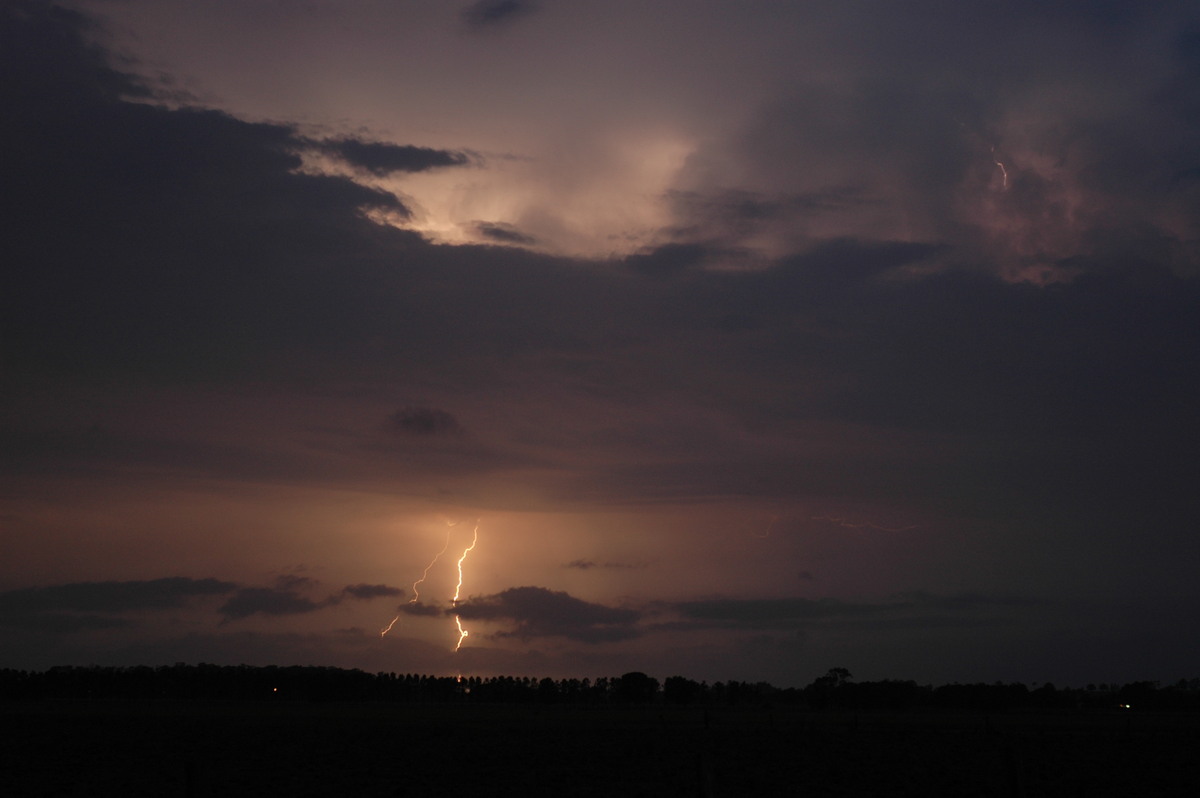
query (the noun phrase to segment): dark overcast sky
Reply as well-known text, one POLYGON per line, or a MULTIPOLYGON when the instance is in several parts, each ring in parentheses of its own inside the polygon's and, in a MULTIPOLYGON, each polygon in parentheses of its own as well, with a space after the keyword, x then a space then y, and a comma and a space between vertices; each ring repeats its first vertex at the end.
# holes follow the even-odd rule
POLYGON ((0 665, 216 663, 317 664, 402 672, 593 676, 630 672, 803 685, 837 664, 864 678, 1086 682, 1193 677, 1200 657, 1200 491, 1200 10, 1194 2, 743 2, 482 2, 83 0, 60 4, 15 0, 0 10, 3 211, 0 298, 0 665))

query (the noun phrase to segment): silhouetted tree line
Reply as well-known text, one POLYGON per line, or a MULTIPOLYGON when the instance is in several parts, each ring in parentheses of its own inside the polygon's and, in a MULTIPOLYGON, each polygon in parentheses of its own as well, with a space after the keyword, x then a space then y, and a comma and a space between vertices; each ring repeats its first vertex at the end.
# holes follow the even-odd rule
POLYGON ((1019 683, 920 685, 914 681, 888 680, 856 683, 845 668, 833 668, 804 688, 778 688, 764 682, 700 682, 674 675, 662 682, 641 672, 594 679, 510 677, 451 677, 352 670, 329 667, 226 666, 178 664, 158 667, 59 666, 36 672, 0 668, 0 700, 66 700, 141 699, 256 701, 370 701, 408 703, 489 703, 604 705, 748 705, 793 706, 816 711, 840 710, 863 711, 974 710, 993 712, 1028 709, 1041 710, 1200 711, 1200 677, 1167 685, 1146 681, 1123 684, 1090 684, 1083 688, 1056 688, 1051 682, 1031 687, 1019 683))

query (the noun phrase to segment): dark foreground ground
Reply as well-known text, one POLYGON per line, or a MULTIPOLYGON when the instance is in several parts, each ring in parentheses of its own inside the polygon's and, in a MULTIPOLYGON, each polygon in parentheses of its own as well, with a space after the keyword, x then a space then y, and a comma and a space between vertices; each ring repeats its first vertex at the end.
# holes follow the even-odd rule
POLYGON ((748 708, 260 703, 81 702, 0 703, 0 795, 9 796, 667 796, 1117 796, 1200 796, 1200 718, 1194 715, 1121 713, 891 714, 812 713, 794 708, 748 708))

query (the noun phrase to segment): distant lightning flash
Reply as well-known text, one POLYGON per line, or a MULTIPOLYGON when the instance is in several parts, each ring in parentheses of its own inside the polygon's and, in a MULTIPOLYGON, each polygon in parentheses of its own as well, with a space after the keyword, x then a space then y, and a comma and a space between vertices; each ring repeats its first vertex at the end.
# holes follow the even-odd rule
POLYGON ((1008 187, 1008 174, 1005 164, 996 158, 995 151, 995 146, 991 146, 991 151, 994 164, 1000 169, 1002 176, 1002 187, 1005 191, 1008 187))
MULTIPOLYGON (((467 556, 475 547, 478 541, 478 535, 479 521, 477 521, 473 532, 473 538, 472 542, 463 552, 457 563, 458 571, 458 581, 453 598, 451 603, 452 607, 456 607, 460 596, 463 579, 463 575, 462 566, 467 556)), ((454 617, 457 629, 459 633, 459 638, 455 647, 455 653, 459 650, 463 642, 469 633, 462 626, 460 616, 456 613, 454 617)))
MULTIPOLYGON (((415 581, 412 586, 413 596, 408 603, 412 604, 418 602, 419 598, 418 586, 425 581, 430 571, 442 555, 448 548, 450 543, 451 531, 448 529, 445 543, 441 551, 437 553, 425 568, 420 578, 415 581)), ((400 618, 400 614, 397 614, 387 626, 381 630, 380 635, 382 637, 386 636, 391 630, 400 618)), ((448 524, 451 528, 457 524, 448 524)), ((461 568, 460 570, 460 581, 461 579, 461 568)))

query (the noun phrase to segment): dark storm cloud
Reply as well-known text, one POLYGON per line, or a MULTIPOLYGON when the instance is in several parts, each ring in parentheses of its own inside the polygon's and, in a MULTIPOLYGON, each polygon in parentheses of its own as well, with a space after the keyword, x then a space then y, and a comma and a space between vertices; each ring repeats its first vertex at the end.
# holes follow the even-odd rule
POLYGON ((564 592, 528 586, 511 588, 491 596, 474 597, 457 605, 453 612, 465 619, 480 620, 512 621, 516 628, 499 635, 525 639, 539 637, 560 637, 589 643, 606 642, 633 638, 640 634, 636 626, 641 614, 631 609, 609 607, 575 598, 564 592))
POLYGON ((304 614, 314 612, 329 605, 329 601, 316 602, 290 589, 268 588, 242 588, 223 605, 218 610, 226 621, 243 619, 258 614, 278 616, 304 614))
POLYGON ((49 112, 56 108, 60 110, 75 103, 92 104, 99 98, 114 100, 120 97, 145 97, 148 91, 124 74, 113 69, 107 64, 107 54, 98 47, 85 44, 84 37, 97 31, 97 27, 90 18, 72 10, 34 0, 15 0, 5 5, 0 18, 0 57, 6 67, 19 65, 24 70, 20 80, 8 74, 0 84, 5 102, 29 103, 38 111, 49 112))
MULTIPOLYGON (((113 374, 140 374, 170 381, 298 378, 326 382, 355 372, 376 381, 421 370, 485 369, 520 352, 582 350, 621 326, 619 311, 631 302, 600 269, 507 247, 434 247, 413 233, 370 222, 371 212, 406 218, 408 210, 395 196, 342 177, 307 174, 298 154, 310 144, 289 125, 248 123, 223 113, 122 101, 140 85, 108 68, 102 53, 83 45, 78 17, 63 25, 47 6, 35 5, 27 18, 5 10, 3 33, 21 45, 3 49, 0 96, 15 123, 8 132, 10 146, 23 155, 0 162, 0 176, 12 201, 0 238, 7 266, 0 285, 0 333, 6 360, 3 380, 39 373, 86 380, 113 374), (22 59, 33 58, 42 70, 29 74, 22 59), (43 64, 42 50, 61 56, 43 64)), ((384 148, 360 159, 365 165, 414 151, 384 148)))
MULTIPOLYGON (((93 462, 110 474, 158 473, 173 466, 235 482, 398 484, 412 472, 465 480, 506 471, 532 475, 530 493, 588 507, 724 497, 889 502, 959 523, 1019 521, 988 534, 1055 580, 1090 578, 1099 590, 1168 591, 1186 584, 1162 578, 1195 561, 1200 403, 1196 208, 1200 206, 1200 35, 1175 30, 1160 49, 1127 42, 1121 30, 1146 31, 1157 4, 1036 4, 1056 28, 1032 24, 1034 11, 984 15, 967 4, 942 4, 945 14, 872 14, 846 46, 864 61, 818 88, 799 84, 766 104, 738 138, 696 152, 671 200, 678 216, 663 245, 608 264, 556 258, 509 246, 440 247, 367 218, 373 212, 408 218, 403 201, 345 178, 303 174, 299 154, 313 145, 288 124, 252 124, 223 113, 127 102, 150 94, 84 42, 85 19, 38 2, 0 9, 0 95, 12 157, 0 161, 6 198, 0 283, 0 457, 9 473, 70 474, 93 462), (137 426, 146 385, 192 388, 218 383, 235 395, 262 389, 271 412, 237 422, 277 430, 280 397, 421 396, 426 385, 447 386, 467 427, 489 432, 486 450, 446 410, 415 404, 391 416, 391 439, 374 450, 326 437, 304 448, 205 438, 204 426, 178 423, 182 441, 137 426), (717 270, 772 235, 784 242, 745 269, 717 270), (128 429, 109 432, 89 418, 127 400, 128 429), (517 428, 529 398, 566 407, 517 428), (1062 283, 1014 283, 1012 267, 1042 270, 1062 283), (1158 66, 1145 72, 1120 73, 1141 58, 1158 66), (66 420, 38 415, 61 400, 66 420), (109 391, 99 398, 78 386, 91 381, 109 391)), ((716 599, 675 605, 682 627, 704 629, 827 627, 864 630, 985 625, 1038 609, 998 598, 901 596, 889 601, 716 599)), ((461 603, 462 616, 511 624, 507 635, 592 641, 636 637, 642 615, 529 586, 461 603)), ((377 586, 353 586, 322 600, 311 582, 263 587, 215 583, 225 619, 311 613, 347 597, 367 599, 377 586)), ((51 590, 0 595, 20 628, 86 628, 122 622, 88 614, 138 609, 134 600, 92 606, 51 590)), ((460 153, 343 139, 335 155, 369 172, 458 166, 460 153)), ((507 226, 481 222, 475 233, 497 244, 529 244, 507 226)), ((475 505, 517 501, 471 484, 459 492, 475 505)), ((598 576, 603 552, 564 566, 598 576)), ((1027 579, 1009 563, 994 570, 997 582, 1027 579)), ((388 405, 362 411, 376 434, 388 405)), ((404 612, 438 616, 446 608, 402 605, 404 612)), ((218 401, 201 408, 210 418, 227 411, 218 401)), ((192 408, 185 400, 170 410, 186 421, 192 408)), ((813 566, 827 585, 832 565, 813 566)))
POLYGON ((215 579, 172 578, 138 581, 86 582, 21 589, 0 593, 0 626, 35 634, 53 635, 132 627, 133 622, 116 614, 120 613, 179 609, 196 599, 229 594, 237 588, 235 584, 215 579))
MULTIPOLYGON (((39 4, 3 11, 3 36, 14 45, 1 48, 0 101, 11 118, 22 120, 7 131, 7 144, 23 156, 4 160, 0 172, 11 201, 0 242, 6 253, 0 320, 11 374, 19 370, 63 370, 83 375, 112 368, 164 372, 239 369, 269 350, 321 347, 332 329, 353 335, 355 313, 365 322, 374 301, 346 256, 383 231, 361 215, 364 207, 404 215, 408 211, 393 195, 340 178, 301 174, 296 151, 305 145, 290 126, 246 123, 217 111, 175 110, 120 99, 140 91, 137 83, 110 70, 100 53, 81 43, 83 22, 73 15, 39 4), (40 68, 28 70, 31 57, 40 68)), ((417 239, 396 232, 382 237, 400 245, 417 239)))
POLYGON ((465 165, 471 161, 465 153, 416 146, 367 141, 351 138, 341 138, 312 143, 322 152, 335 156, 350 165, 362 169, 380 177, 399 172, 410 173, 427 171, 432 169, 465 165))
POLYGON ((686 244, 667 244, 654 248, 649 251, 628 256, 624 260, 625 265, 634 271, 653 276, 668 275, 699 266, 713 254, 706 245, 694 243, 686 244))
POLYGON ((1027 597, 1012 595, 996 595, 970 592, 942 595, 921 591, 913 591, 899 594, 894 598, 907 605, 944 610, 974 610, 980 608, 1032 608, 1046 606, 1046 601, 1027 597))
POLYGON ((129 628, 134 626, 133 622, 123 618, 103 615, 52 612, 23 614, 0 611, 0 627, 6 627, 11 630, 41 635, 67 635, 85 632, 129 628))
MULTIPOLYGON (((0 240, 7 262, 0 293, 0 322, 8 380, 29 373, 66 375, 85 380, 102 374, 135 373, 173 380, 262 378, 269 381, 285 373, 323 380, 361 368, 376 379, 478 358, 484 367, 522 351, 580 349, 621 324, 614 312, 630 303, 598 269, 506 247, 433 247, 413 233, 373 223, 363 213, 408 214, 394 195, 339 177, 303 173, 298 154, 310 144, 289 125, 247 123, 221 112, 126 102, 140 85, 108 68, 102 53, 83 45, 78 17, 66 26, 46 6, 35 5, 27 18, 6 10, 3 33, 21 45, 3 49, 0 95, 16 125, 9 130, 9 144, 23 155, 0 163, 0 176, 13 200, 0 240), (43 67, 35 74, 27 73, 22 58, 32 58, 43 67), (42 64, 42 50, 61 56, 42 64), (588 297, 586 302, 564 302, 563 297, 588 297)), ((401 148, 368 151, 383 158, 414 152, 401 148)))
POLYGON ((740 629, 792 629, 804 626, 818 626, 824 628, 868 630, 963 628, 987 627, 1013 623, 1015 617, 1034 617, 1046 606, 1044 601, 1021 597, 977 594, 940 595, 923 592, 910 592, 882 602, 862 603, 829 598, 817 599, 798 598, 754 599, 718 598, 675 603, 667 606, 685 619, 681 622, 667 622, 656 625, 657 629, 678 631, 711 628, 740 629))
POLYGON ((777 599, 714 599, 683 602, 673 605, 675 609, 686 618, 723 624, 770 624, 782 621, 809 621, 877 613, 891 609, 887 604, 856 604, 834 599, 781 598, 777 599))
MULTIPOLYGON (((945 252, 943 246, 920 242, 888 241, 840 237, 823 241, 806 252, 780 259, 775 267, 761 275, 765 284, 759 286, 759 290, 782 292, 789 299, 823 304, 840 298, 836 294, 864 287, 871 281, 894 271, 930 260, 945 252)), ((793 311, 800 309, 792 304, 793 311)))
POLYGON ((215 579, 193 579, 180 577, 142 581, 85 582, 43 587, 27 588, 0 593, 0 613, 23 613, 71 610, 98 612, 117 612, 170 609, 180 607, 193 598, 228 594, 237 588, 235 584, 215 579))
POLYGON ((430 605, 417 601, 400 605, 399 610, 405 614, 421 617, 438 617, 444 614, 444 609, 435 605, 430 605))
POLYGON ((1148 258, 1194 276, 1200 269, 1194 209, 1198 200, 1195 184, 1184 176, 1200 159, 1196 135, 1196 60, 1188 44, 1196 26, 1195 6, 1184 3, 1129 4, 1119 13, 1099 13, 1089 4, 1062 3, 995 10, 923 1, 902 6, 870 5, 870 15, 829 14, 842 50, 834 79, 817 81, 801 78, 766 101, 740 134, 701 148, 690 160, 680 187, 669 195, 678 214, 675 235, 735 247, 772 239, 776 248, 804 249, 827 236, 898 238, 936 242, 953 249, 954 266, 1030 277, 1067 274, 1102 261, 1148 258), (1082 256, 1090 263, 1063 263, 1082 256))
POLYGON ((225 622, 243 619, 256 614, 275 616, 308 614, 340 603, 344 598, 367 599, 379 596, 403 594, 401 590, 381 585, 362 585, 350 586, 319 601, 307 596, 319 586, 318 580, 295 574, 288 574, 277 578, 273 587, 242 587, 217 610, 225 622))
POLYGON ((667 197, 681 222, 670 231, 680 238, 736 242, 744 240, 777 224, 791 224, 797 219, 818 220, 827 215, 874 208, 880 206, 880 200, 867 195, 863 187, 830 186, 805 194, 792 194, 722 188, 706 192, 673 190, 667 193, 667 197))
POLYGON ((700 212, 713 223, 754 222, 795 215, 816 215, 825 212, 859 209, 876 205, 879 201, 865 197, 863 187, 833 186, 805 194, 788 194, 772 195, 740 189, 725 189, 708 196, 676 191, 669 194, 673 202, 692 213, 700 212))
POLYGON ((343 594, 355 599, 368 600, 383 597, 401 597, 405 594, 403 589, 384 585, 359 584, 347 586, 342 590, 343 594))
POLYGON ((389 417, 389 423, 392 429, 403 434, 421 436, 432 436, 456 434, 462 432, 462 428, 453 414, 436 408, 420 407, 407 407, 396 412, 389 417))
POLYGON ((877 496, 939 496, 952 502, 969 501, 975 511, 1029 513, 1074 507, 1096 521, 1119 504, 1127 518, 1144 492, 1184 513, 1182 484, 1197 472, 1187 453, 1200 433, 1186 397, 1200 397, 1200 375, 1188 365, 1200 359, 1200 334, 1190 310, 1200 304, 1200 283, 1149 263, 1092 264, 1072 283, 1046 287, 1008 283, 994 276, 956 269, 919 277, 906 271, 951 256, 939 245, 837 239, 753 273, 695 274, 669 286, 674 299, 660 314, 696 331, 697 341, 709 341, 710 362, 727 346, 744 357, 719 365, 796 398, 778 401, 759 392, 730 402, 752 428, 782 428, 814 418, 834 419, 872 429, 956 436, 955 468, 938 468, 921 452, 830 454, 817 463, 798 449, 788 452, 743 451, 733 443, 676 463, 623 463, 579 486, 598 495, 635 491, 645 495, 704 495, 734 489, 753 495, 783 494, 801 484, 813 491, 875 492, 877 496))
POLYGON ((511 224, 479 221, 472 226, 476 233, 489 241, 501 244, 524 246, 530 246, 537 243, 537 238, 522 232, 511 224))
POLYGON ((462 10, 461 14, 465 23, 472 28, 481 29, 509 24, 537 10, 539 4, 522 0, 479 0, 462 10))
POLYGON ((830 395, 826 412, 879 425, 960 432, 988 445, 962 462, 967 471, 947 475, 945 486, 992 493, 997 488, 1083 508, 1110 504, 1125 492, 1180 498, 1181 479, 1192 470, 1181 443, 1194 444, 1198 429, 1176 398, 1200 395, 1200 377, 1180 364, 1200 358, 1200 335, 1188 321, 1188 306, 1200 300, 1197 284, 1147 267, 1098 273, 1052 291, 955 276, 940 277, 887 294, 891 305, 872 314, 875 334, 845 341, 839 354, 857 375, 854 388, 830 395), (986 479, 969 464, 977 458, 986 459, 999 482, 986 479), (1026 460, 1020 449, 1041 453, 1026 460))

